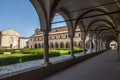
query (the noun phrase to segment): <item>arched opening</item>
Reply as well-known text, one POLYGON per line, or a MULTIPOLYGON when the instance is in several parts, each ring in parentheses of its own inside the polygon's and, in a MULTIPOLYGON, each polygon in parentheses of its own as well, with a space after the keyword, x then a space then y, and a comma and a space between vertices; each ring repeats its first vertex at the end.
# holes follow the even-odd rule
POLYGON ((43 42, 41 48, 44 48, 44 44, 43 42))
POLYGON ((78 47, 81 48, 82 48, 82 44, 83 44, 81 40, 78 44, 78 47))
POLYGON ((37 43, 35 43, 34 48, 38 48, 37 43))
POLYGON ((58 42, 55 42, 55 48, 59 48, 58 42))
POLYGON ((90 49, 90 43, 89 39, 86 43, 86 48, 89 49, 90 49))
POLYGON ((62 42, 60 42, 60 48, 64 48, 64 43, 62 42))
POLYGON ((38 47, 39 48, 41 48, 41 44, 39 42, 38 47))
POLYGON ((74 40, 74 47, 78 47, 77 44, 76 40, 75 42, 74 40))
POLYGON ((117 42, 114 40, 110 42, 109 46, 111 50, 117 50, 117 46, 118 46, 117 42))
POLYGON ((54 46, 52 42, 50 44, 50 48, 54 48, 54 46))
MULTIPOLYGON (((54 28, 63 26, 67 26, 66 22, 56 23, 54 22, 65 21, 63 17, 61 17, 63 16, 58 13, 57 12, 53 18, 52 22, 53 24, 52 23, 52 28, 54 28)), ((57 31, 59 30, 54 30, 57 31)))
POLYGON ((68 42, 66 42, 66 47, 67 49, 70 48, 70 43, 68 42))

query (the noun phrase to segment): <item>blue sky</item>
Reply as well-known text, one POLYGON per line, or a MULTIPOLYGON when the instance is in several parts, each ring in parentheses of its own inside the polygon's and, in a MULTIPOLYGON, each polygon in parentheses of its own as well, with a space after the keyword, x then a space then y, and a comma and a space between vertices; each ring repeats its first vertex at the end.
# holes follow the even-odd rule
MULTIPOLYGON (((0 0, 0 31, 8 29, 13 29, 20 33, 22 37, 23 36, 28 37, 34 33, 34 29, 39 27, 40 26, 40 22, 39 21, 38 16, 33 6, 29 0, 0 0)), ((54 21, 54 22, 63 20, 64 19, 60 16, 56 16, 53 21, 54 21)), ((61 24, 57 24, 51 25, 54 27, 62 26, 66 24, 64 23, 59 23, 61 24)))

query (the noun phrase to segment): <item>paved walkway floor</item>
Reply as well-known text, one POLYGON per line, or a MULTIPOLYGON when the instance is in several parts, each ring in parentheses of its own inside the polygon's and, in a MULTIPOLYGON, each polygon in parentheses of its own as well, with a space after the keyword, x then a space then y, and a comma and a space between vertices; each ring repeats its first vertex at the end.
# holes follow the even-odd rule
POLYGON ((117 51, 107 51, 99 55, 89 59, 78 64, 63 71, 56 74, 45 79, 43 80, 120 80, 120 60, 117 59, 117 51))

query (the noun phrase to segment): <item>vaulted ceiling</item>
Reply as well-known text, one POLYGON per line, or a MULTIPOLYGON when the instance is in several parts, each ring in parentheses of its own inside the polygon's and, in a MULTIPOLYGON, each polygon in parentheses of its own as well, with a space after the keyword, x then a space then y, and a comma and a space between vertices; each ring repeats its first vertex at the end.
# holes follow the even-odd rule
POLYGON ((91 33, 91 32, 105 40, 110 40, 115 39, 117 35, 117 31, 120 30, 120 1, 118 0, 31 0, 32 3, 36 9, 37 12, 39 16, 41 22, 41 26, 43 26, 41 30, 50 30, 51 27, 50 26, 52 22, 52 20, 56 13, 60 13, 58 14, 62 15, 66 22, 68 27, 68 30, 69 34, 73 34, 77 26, 79 25, 80 29, 85 31, 86 34, 91 33))

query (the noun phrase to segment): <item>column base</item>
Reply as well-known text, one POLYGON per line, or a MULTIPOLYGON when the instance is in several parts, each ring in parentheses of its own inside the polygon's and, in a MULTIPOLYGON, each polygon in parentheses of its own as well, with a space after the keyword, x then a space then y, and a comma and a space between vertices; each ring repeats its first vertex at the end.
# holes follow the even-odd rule
POLYGON ((45 62, 41 65, 48 66, 53 64, 49 62, 45 62))
POLYGON ((75 59, 75 56, 73 55, 70 56, 71 59, 75 59))

